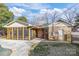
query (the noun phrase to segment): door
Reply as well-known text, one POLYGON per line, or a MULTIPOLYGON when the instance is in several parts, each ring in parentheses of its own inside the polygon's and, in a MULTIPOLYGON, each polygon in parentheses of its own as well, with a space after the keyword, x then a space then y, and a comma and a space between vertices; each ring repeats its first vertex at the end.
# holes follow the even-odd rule
POLYGON ((64 31, 61 29, 59 29, 58 32, 58 40, 63 41, 64 39, 64 31))
POLYGON ((43 38, 44 37, 43 32, 43 30, 42 29, 38 29, 38 38, 43 38))
POLYGON ((44 39, 48 40, 48 28, 45 28, 44 31, 44 39))

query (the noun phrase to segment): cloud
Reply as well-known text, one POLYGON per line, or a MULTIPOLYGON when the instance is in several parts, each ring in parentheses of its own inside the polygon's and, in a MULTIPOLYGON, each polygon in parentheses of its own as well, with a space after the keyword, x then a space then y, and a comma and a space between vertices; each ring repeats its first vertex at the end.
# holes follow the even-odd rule
POLYGON ((63 11, 63 9, 55 8, 54 7, 54 11, 56 11, 60 13, 64 12, 63 11))
POLYGON ((49 4, 45 4, 37 3, 13 3, 15 4, 11 3, 9 4, 5 4, 10 7, 14 7, 14 6, 23 8, 28 9, 41 10, 39 9, 49 8, 50 7, 49 4))
POLYGON ((33 10, 40 10, 48 7, 48 6, 41 4, 37 3, 39 4, 35 3, 20 3, 22 4, 18 3, 20 4, 8 4, 9 8, 10 11, 13 12, 14 16, 16 16, 16 17, 24 15, 28 17, 33 16, 37 14, 39 14, 32 11, 33 10))
POLYGON ((36 3, 30 3, 28 4, 29 3, 23 5, 26 6, 30 9, 41 10, 39 9, 49 8, 49 7, 48 3, 47 5, 36 3))
POLYGON ((45 12, 50 13, 54 13, 55 11, 59 13, 61 13, 66 9, 64 8, 62 9, 56 8, 52 9, 42 9, 41 8, 40 13, 47 13, 45 12))
POLYGON ((14 16, 22 16, 23 13, 26 12, 24 9, 15 7, 13 7, 9 9, 9 11, 13 12, 14 16))

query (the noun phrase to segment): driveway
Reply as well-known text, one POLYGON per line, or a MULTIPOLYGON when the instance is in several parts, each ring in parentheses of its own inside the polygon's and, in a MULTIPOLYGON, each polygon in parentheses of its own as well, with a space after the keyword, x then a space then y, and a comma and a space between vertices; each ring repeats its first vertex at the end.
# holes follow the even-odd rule
POLYGON ((72 42, 76 42, 79 43, 79 32, 72 32, 72 42))
POLYGON ((12 52, 11 56, 28 56, 29 51, 32 45, 36 43, 36 44, 40 42, 42 40, 37 39, 29 40, 31 41, 27 40, 10 40, 0 39, 0 45, 4 48, 8 48, 12 50, 12 52))

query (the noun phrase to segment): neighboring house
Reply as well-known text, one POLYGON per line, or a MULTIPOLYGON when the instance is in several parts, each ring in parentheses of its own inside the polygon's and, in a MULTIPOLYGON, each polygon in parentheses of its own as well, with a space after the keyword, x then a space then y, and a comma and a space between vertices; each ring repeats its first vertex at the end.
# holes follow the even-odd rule
POLYGON ((72 31, 75 32, 79 32, 79 23, 78 25, 74 25, 72 31))
POLYGON ((72 31, 72 41, 74 42, 75 41, 79 41, 79 23, 76 24, 76 22, 73 26, 72 31))
POLYGON ((49 38, 50 40, 54 40, 57 41, 55 40, 60 41, 66 41, 71 42, 71 32, 72 30, 71 25, 61 20, 59 20, 55 22, 54 23, 49 25, 49 38))
POLYGON ((4 26, 5 27, 7 28, 7 39, 18 39, 16 40, 22 39, 20 40, 24 39, 22 40, 29 39, 29 40, 35 38, 40 38, 49 40, 60 41, 66 41, 71 42, 71 25, 63 21, 59 20, 60 21, 55 22, 52 24, 51 24, 47 27, 43 27, 42 25, 40 26, 41 25, 35 26, 33 26, 27 23, 17 21, 13 21, 4 26))

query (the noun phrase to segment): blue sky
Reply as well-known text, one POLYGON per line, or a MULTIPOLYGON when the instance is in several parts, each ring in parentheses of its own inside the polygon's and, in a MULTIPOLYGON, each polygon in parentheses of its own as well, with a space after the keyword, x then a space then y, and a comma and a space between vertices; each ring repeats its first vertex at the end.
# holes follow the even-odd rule
POLYGON ((54 8, 58 9, 62 9, 66 8, 71 4, 67 3, 7 3, 9 4, 5 4, 8 6, 9 10, 13 12, 16 17, 21 16, 27 16, 27 17, 33 14, 36 14, 41 13, 39 12, 43 9, 54 9, 54 8), (16 13, 16 11, 17 12, 17 16, 16 13), (17 11, 17 10, 18 10, 19 11, 17 11))
POLYGON ((9 9, 12 13, 13 11, 13 13, 15 17, 16 18, 20 16, 24 16, 28 18, 26 19, 29 19, 29 21, 35 17, 33 16, 40 16, 46 12, 52 13, 50 12, 56 11, 60 13, 63 13, 61 12, 67 9, 67 8, 73 5, 74 4, 68 3, 6 3, 6 7, 7 5, 9 9))

